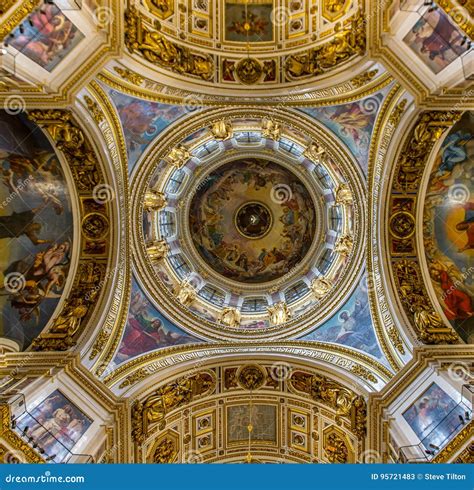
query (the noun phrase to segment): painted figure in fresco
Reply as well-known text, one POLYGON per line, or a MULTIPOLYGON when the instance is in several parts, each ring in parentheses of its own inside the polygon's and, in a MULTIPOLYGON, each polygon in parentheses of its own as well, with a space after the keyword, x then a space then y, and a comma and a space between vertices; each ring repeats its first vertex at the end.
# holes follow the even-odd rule
POLYGON ((447 171, 452 172, 455 166, 467 160, 467 155, 466 144, 472 138, 471 134, 463 131, 458 131, 448 136, 443 143, 442 156, 442 162, 439 167, 439 170, 443 172, 447 171))
POLYGON ((38 238, 38 234, 41 230, 41 223, 33 221, 38 211, 36 208, 31 210, 23 211, 18 213, 14 212, 10 215, 4 216, 0 216, 0 239, 7 238, 17 238, 22 235, 26 235, 34 245, 48 243, 52 240, 46 240, 38 238))
POLYGON ((54 4, 49 5, 45 4, 42 9, 31 14, 28 19, 31 24, 23 28, 23 32, 19 31, 17 32, 12 45, 43 67, 47 69, 55 59, 59 57, 62 52, 68 50, 73 40, 78 33, 77 29, 54 4))
POLYGON ((67 241, 62 243, 52 245, 45 250, 37 253, 32 262, 30 258, 14 261, 4 272, 5 276, 12 273, 17 273, 22 274, 24 281, 24 286, 19 290, 10 294, 11 302, 12 307, 18 310, 22 320, 27 320, 31 318, 39 319, 39 309, 42 301, 47 298, 59 298, 66 279, 67 271, 69 264, 69 257, 70 243, 67 241))
POLYGON ((60 392, 56 390, 30 412, 20 417, 17 422, 18 430, 25 431, 31 442, 37 444, 44 452, 47 456, 51 456, 55 462, 62 462, 69 452, 93 422, 60 392))
POLYGON ((360 104, 350 104, 349 106, 343 105, 337 108, 333 113, 329 115, 329 119, 339 124, 343 128, 341 131, 352 137, 356 145, 366 143, 367 137, 365 130, 371 123, 372 115, 367 111, 363 111, 360 104))
POLYGON ((340 313, 328 321, 323 325, 302 339, 305 340, 311 340, 336 343, 355 348, 379 358, 382 356, 374 333, 367 294, 362 281, 340 313))
POLYGON ((268 26, 268 22, 251 12, 247 12, 244 10, 241 11, 242 19, 232 21, 228 28, 228 30, 244 36, 248 34, 250 36, 263 34, 268 26))
POLYGON ((208 185, 200 189, 194 198, 192 207, 197 211, 191 213, 190 222, 194 242, 201 255, 221 273, 236 280, 257 281, 261 278, 268 278, 286 274, 304 255, 312 240, 314 212, 308 204, 309 199, 306 195, 306 191, 296 180, 292 180, 286 173, 269 162, 250 158, 241 161, 238 166, 221 171, 216 175, 211 174, 208 185), (255 192, 255 196, 263 195, 263 201, 273 189, 283 182, 291 191, 288 199, 281 203, 275 203, 273 213, 276 221, 283 225, 277 240, 268 240, 264 237, 251 242, 234 231, 235 227, 229 227, 229 222, 232 218, 234 209, 229 203, 243 199, 248 192, 255 192))
POLYGON ((456 407, 456 402, 442 389, 434 382, 420 397, 417 401, 410 406, 403 414, 405 420, 426 447, 430 444, 441 445, 450 434, 460 425, 459 416, 465 410, 461 407, 456 407), (442 425, 439 424, 443 421, 442 425))
POLYGON ((474 143, 472 132, 473 113, 466 112, 445 139, 430 177, 424 211, 424 242, 432 281, 445 314, 462 339, 469 343, 474 342, 474 289, 472 285, 472 259, 474 247, 474 230, 473 173, 474 169, 473 160, 474 143))
MULTIPOLYGON (((414 26, 412 31, 415 36, 415 41, 420 47, 421 53, 427 53, 430 60, 434 60, 438 57, 442 60, 446 60, 445 54, 447 51, 456 48, 455 44, 461 41, 462 37, 455 27, 444 14, 438 11, 432 11, 429 16, 429 21, 425 19, 414 26)), ((458 46, 458 54, 462 53, 458 46)))
POLYGON ((178 107, 161 104, 157 104, 135 99, 130 99, 125 103, 118 103, 117 108, 129 149, 133 151, 142 145, 146 145, 157 133, 161 129, 176 118, 180 116, 182 109, 178 107))
POLYGON ((140 290, 136 290, 132 296, 127 326, 118 353, 118 359, 122 361, 139 354, 159 348, 167 347, 179 344, 193 342, 194 339, 186 334, 174 331, 166 326, 162 320, 156 316, 156 312, 140 290))
POLYGON ((449 320, 464 319, 472 317, 474 314, 472 302, 470 295, 463 291, 461 288, 463 281, 457 278, 453 279, 446 269, 440 264, 432 263, 430 271, 431 278, 435 281, 438 282, 443 292, 443 300, 445 307, 445 314, 449 320))
MULTIPOLYGON (((58 176, 59 162, 56 157, 46 152, 37 152, 34 158, 28 158, 21 155, 7 154, 3 162, 2 169, 3 183, 9 190, 12 196, 19 196, 23 198, 33 195, 37 195, 41 197, 44 205, 51 204, 54 210, 58 215, 62 213, 64 209, 60 199, 57 195, 54 183, 58 176)), ((45 206, 39 206, 36 212, 41 211, 45 206)))

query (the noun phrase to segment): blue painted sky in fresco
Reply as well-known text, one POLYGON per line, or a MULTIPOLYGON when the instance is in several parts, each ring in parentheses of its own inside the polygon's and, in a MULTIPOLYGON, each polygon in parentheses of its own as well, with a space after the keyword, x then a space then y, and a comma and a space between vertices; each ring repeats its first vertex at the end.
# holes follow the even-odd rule
POLYGON ((328 128, 346 144, 361 166, 366 176, 367 174, 370 143, 373 129, 377 114, 383 101, 391 86, 388 86, 376 94, 352 103, 325 107, 312 108, 310 107, 299 109, 324 124, 328 128))
POLYGON ((165 104, 147 101, 129 96, 112 89, 107 88, 108 93, 118 113, 122 126, 126 142, 128 158, 128 169, 130 174, 133 170, 134 166, 149 144, 157 135, 178 119, 187 113, 186 107, 182 106, 165 104))
POLYGON ((301 338, 301 340, 327 342, 338 344, 353 348, 366 353, 374 357, 381 362, 385 364, 387 363, 378 343, 375 333, 370 312, 370 308, 367 290, 367 285, 365 272, 358 285, 346 303, 339 309, 337 313, 322 325, 310 333, 301 338))

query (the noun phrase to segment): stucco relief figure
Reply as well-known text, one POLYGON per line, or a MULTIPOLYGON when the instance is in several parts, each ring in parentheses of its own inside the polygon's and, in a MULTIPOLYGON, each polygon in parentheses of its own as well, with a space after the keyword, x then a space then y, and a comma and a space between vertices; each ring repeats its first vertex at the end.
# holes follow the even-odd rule
POLYGON ((290 312, 286 303, 282 302, 278 302, 268 308, 268 312, 270 317, 270 320, 273 325, 280 325, 287 322, 290 318, 290 312))

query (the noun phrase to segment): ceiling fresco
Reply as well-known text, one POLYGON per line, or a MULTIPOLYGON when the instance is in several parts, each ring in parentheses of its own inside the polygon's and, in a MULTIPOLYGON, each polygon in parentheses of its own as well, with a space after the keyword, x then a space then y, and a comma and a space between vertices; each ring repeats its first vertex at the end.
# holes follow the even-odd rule
POLYGON ((9 0, 0 7, 0 395, 0 462, 96 463, 372 463, 472 461, 472 399, 474 344, 474 59, 472 2, 456 0, 393 2, 366 0, 99 0, 69 1, 9 0))
POLYGON ((466 112, 461 120, 454 126, 445 140, 437 156, 429 181, 424 209, 424 241, 427 260, 433 287, 447 317, 464 341, 472 343, 474 339, 474 311, 473 307, 474 291, 474 240, 472 228, 472 210, 474 206, 472 194, 474 187, 473 179, 474 147, 473 129, 474 113, 466 112))
POLYGON ((303 337, 302 340, 308 340, 322 342, 330 342, 353 348, 374 356, 378 360, 387 365, 387 362, 380 348, 372 322, 369 301, 367 295, 367 278, 364 274, 359 283, 349 299, 332 318, 327 321, 318 328, 303 337))
POLYGON ((218 168, 204 178, 193 198, 190 209, 189 224, 194 244, 202 258, 217 272, 229 279, 239 282, 270 282, 289 272, 307 253, 315 236, 315 212, 310 194, 299 180, 287 170, 272 161, 251 158, 230 162, 218 168), (285 191, 292 199, 286 199, 285 191), (279 188, 282 195, 278 195, 279 188))
POLYGON ((189 112, 185 106, 156 103, 129 96, 112 89, 107 89, 109 95, 116 109, 120 119, 127 147, 128 163, 129 172, 131 173, 137 161, 143 153, 149 143, 166 127, 181 117, 189 112))
POLYGON ((58 156, 41 129, 24 116, 16 117, 1 111, 0 116, 0 154, 2 177, 0 188, 0 262, 2 290, 0 301, 1 312, 0 329, 3 335, 16 341, 22 349, 26 349, 32 341, 44 328, 56 309, 68 277, 74 237, 71 198, 63 171, 58 156))
POLYGON ((366 174, 368 170, 368 162, 371 137, 377 114, 384 99, 390 90, 389 86, 378 93, 359 101, 348 104, 318 108, 309 107, 300 109, 324 124, 346 143, 366 174))
POLYGON ((140 287, 135 279, 132 284, 130 305, 125 329, 116 354, 111 364, 116 366, 129 360, 137 356, 156 350, 183 344, 201 342, 201 340, 190 335, 166 319, 150 301, 140 287))
POLYGON ((25 25, 17 28, 12 34, 11 46, 49 72, 50 72, 60 63, 62 59, 68 56, 71 52, 84 38, 83 34, 56 5, 50 4, 43 7, 41 11, 35 11, 28 17, 25 25))

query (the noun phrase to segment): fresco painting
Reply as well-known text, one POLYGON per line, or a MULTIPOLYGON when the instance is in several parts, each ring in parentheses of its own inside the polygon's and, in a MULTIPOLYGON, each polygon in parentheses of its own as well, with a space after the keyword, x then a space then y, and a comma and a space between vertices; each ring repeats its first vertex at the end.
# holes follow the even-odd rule
POLYGON ((36 10, 28 16, 27 21, 25 22, 13 32, 14 36, 10 44, 23 54, 46 70, 50 72, 77 46, 84 36, 78 29, 56 5, 52 4, 44 4, 40 10, 36 10))
POLYGON ((469 343, 474 343, 474 182, 474 112, 466 112, 446 137, 438 154, 429 181, 426 196, 423 222, 425 251, 433 287, 446 316, 463 340, 469 343))
POLYGON ((449 437, 463 424, 460 420, 464 415, 465 409, 457 404, 446 392, 435 383, 432 383, 410 407, 403 413, 403 417, 422 443, 427 448, 435 446, 438 447, 442 446, 449 437))
POLYGON ((409 46, 412 51, 436 74, 440 72, 460 56, 466 52, 466 44, 462 45, 464 36, 450 19, 450 17, 441 9, 439 8, 434 10, 426 12, 416 23, 404 38, 405 44, 409 46))
POLYGON ((301 340, 310 340, 314 341, 335 343, 354 348, 373 356, 383 363, 386 362, 378 343, 372 322, 369 301, 367 293, 367 281, 364 275, 358 286, 343 307, 330 319, 317 329, 301 338, 301 340))
POLYGON ((153 306, 145 295, 136 281, 133 281, 130 305, 125 331, 120 343, 117 354, 112 362, 116 365, 125 362, 130 359, 139 355, 155 350, 182 344, 195 343, 201 342, 200 340, 188 334, 170 322, 153 306))
POLYGON ((272 18, 273 2, 263 3, 248 3, 238 2, 225 2, 225 26, 226 24, 225 36, 227 41, 242 42, 267 42, 273 40, 273 29, 272 18))
POLYGON ((129 172, 131 173, 136 163, 150 142, 162 131, 172 123, 190 111, 184 106, 173 105, 151 102, 126 95, 112 89, 108 89, 109 94, 117 110, 122 126, 126 142, 128 157, 128 164, 129 172))
POLYGON ((349 148, 367 176, 370 142, 373 129, 377 114, 383 99, 387 90, 386 89, 378 93, 356 102, 334 106, 314 108, 305 108, 301 110, 323 124, 335 133, 349 148))
POLYGON ((73 236, 73 219, 70 199, 65 178, 58 159, 49 142, 38 127, 30 122, 23 115, 13 116, 0 112, 0 166, 2 177, 0 189, 0 306, 2 313, 0 319, 0 334, 17 342, 21 349, 26 349, 34 338, 41 332, 53 314, 62 294, 69 269, 71 247, 73 236))
POLYGON ((204 261, 219 273, 230 279, 253 283, 270 281, 282 276, 296 266, 309 250, 315 231, 315 213, 309 193, 296 176, 289 171, 271 161, 255 158, 249 158, 232 162, 211 173, 194 197, 191 204, 190 223, 194 245, 204 261), (284 185, 291 190, 291 198, 283 202, 271 198, 273 190, 278 185, 284 185), (254 225, 251 220, 252 216, 258 217, 254 225))
POLYGON ((72 402, 57 389, 41 402, 33 409, 19 418, 17 422, 17 430, 33 440, 51 460, 58 463, 67 461, 74 447, 91 425, 93 421, 87 416, 72 402))

